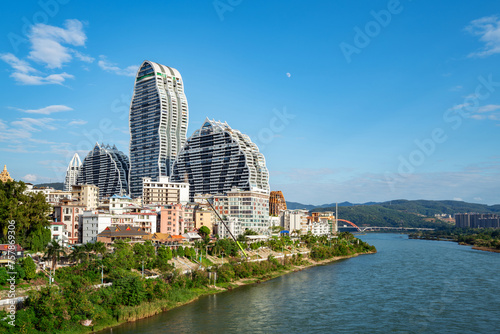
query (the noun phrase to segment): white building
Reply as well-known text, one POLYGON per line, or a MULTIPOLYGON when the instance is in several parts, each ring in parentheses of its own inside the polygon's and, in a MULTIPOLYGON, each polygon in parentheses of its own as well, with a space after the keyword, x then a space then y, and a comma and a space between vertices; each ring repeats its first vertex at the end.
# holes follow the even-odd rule
POLYGON ((66 226, 64 223, 60 222, 52 222, 50 226, 51 236, 51 240, 54 240, 58 242, 62 247, 68 246, 68 233, 66 230, 66 226))
POLYGON ((269 204, 269 193, 262 190, 258 190, 250 191, 234 188, 226 193, 228 195, 195 195, 195 202, 206 203, 208 199, 212 204, 215 211, 225 220, 229 218, 236 218, 241 226, 240 230, 236 236, 248 229, 251 229, 259 234, 266 235, 270 235, 269 204))
POLYGON ((188 123, 188 106, 181 75, 176 69, 149 61, 144 61, 137 73, 135 80, 134 93, 131 104, 129 122, 131 135, 130 146, 130 189, 132 197, 142 197, 142 183, 144 176, 156 181, 161 176, 171 176, 172 165, 179 151, 185 145, 188 123))
POLYGON ((157 214, 148 210, 141 210, 144 212, 130 212, 121 214, 99 213, 92 211, 85 211, 82 216, 82 227, 81 231, 82 237, 82 243, 93 242, 97 242, 97 235, 103 231, 108 227, 113 226, 123 226, 127 225, 140 227, 147 233, 157 233, 157 214))
POLYGON ((64 191, 70 192, 72 188, 72 186, 77 184, 77 182, 80 170, 82 163, 78 154, 76 153, 75 153, 67 168, 64 185, 64 191))
POLYGON ((59 203, 63 200, 71 200, 72 198, 72 193, 67 191, 55 190, 54 188, 48 187, 38 188, 34 188, 33 184, 29 183, 26 183, 27 188, 26 193, 40 193, 44 194, 45 197, 47 202, 53 205, 55 205, 59 203))
POLYGON ((280 217, 281 221, 281 225, 284 229, 289 231, 291 234, 295 231, 300 231, 300 234, 307 234, 308 228, 308 221, 309 211, 300 209, 295 210, 287 210, 283 211, 280 217))
POLYGON ((111 196, 109 200, 109 213, 114 214, 121 214, 123 213, 132 211, 134 209, 141 208, 135 202, 135 201, 128 196, 126 195, 118 195, 114 194, 116 195, 111 196))
POLYGON ((309 222, 308 226, 308 230, 310 230, 312 234, 316 236, 329 235, 331 231, 331 227, 329 223, 326 221, 322 221, 318 222, 309 222))
POLYGON ((227 226, 227 228, 220 222, 219 222, 214 225, 214 234, 218 234, 220 238, 231 238, 231 236, 227 229, 237 238, 239 235, 243 233, 242 229, 242 225, 241 223, 237 218, 233 217, 229 217, 225 222, 227 226))
POLYGON ((159 177, 159 181, 154 181, 150 178, 143 178, 142 199, 143 205, 153 204, 158 205, 181 204, 185 204, 189 202, 189 190, 190 188, 189 183, 183 182, 171 182, 168 177, 159 177))

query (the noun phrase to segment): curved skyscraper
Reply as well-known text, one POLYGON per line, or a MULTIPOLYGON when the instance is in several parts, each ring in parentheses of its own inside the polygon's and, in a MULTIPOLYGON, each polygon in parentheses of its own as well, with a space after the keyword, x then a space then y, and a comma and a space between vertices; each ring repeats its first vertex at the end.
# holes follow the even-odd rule
POLYGON ((64 191, 71 191, 71 187, 77 184, 77 180, 82 163, 79 156, 76 152, 73 157, 68 166, 66 173, 64 187, 64 191))
POLYGON ((82 164, 78 178, 78 185, 91 184, 99 187, 99 199, 110 197, 115 194, 120 195, 129 194, 128 180, 129 174, 129 161, 127 156, 122 152, 118 150, 115 146, 111 147, 108 145, 99 145, 97 142, 94 149, 87 155, 82 164))
POLYGON ((232 128, 226 123, 218 122, 207 118, 201 128, 193 133, 179 153, 173 167, 172 181, 180 182, 188 180, 190 187, 190 196, 192 200, 195 194, 227 194, 233 187, 247 191, 259 191, 269 194, 269 175, 263 154, 259 152, 257 145, 252 142, 248 136, 232 128))
POLYGON ((147 177, 154 181, 158 181, 160 176, 170 176, 173 163, 179 151, 185 143, 188 123, 188 106, 184 91, 182 77, 176 69, 149 61, 144 61, 137 73, 130 110, 129 122, 131 135, 130 146, 130 191, 132 196, 137 197, 142 196, 142 178, 147 177))

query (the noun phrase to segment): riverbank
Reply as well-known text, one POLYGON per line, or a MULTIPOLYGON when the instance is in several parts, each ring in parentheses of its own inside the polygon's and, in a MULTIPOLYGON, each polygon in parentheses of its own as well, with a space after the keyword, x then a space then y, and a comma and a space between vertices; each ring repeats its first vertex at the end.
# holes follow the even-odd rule
MULTIPOLYGON (((486 247, 473 246, 472 249, 478 250, 491 252, 500 253, 500 250, 498 249, 486 247)), ((465 245, 467 245, 466 243, 465 245)))
POLYGON ((419 239, 443 241, 452 241, 456 242, 460 245, 472 246, 473 249, 484 251, 500 253, 500 229, 488 228, 463 228, 452 227, 448 228, 431 231, 425 231, 409 234, 409 239, 419 239))
POLYGON ((371 251, 373 252, 357 253, 345 256, 338 256, 327 259, 316 261, 309 258, 305 258, 300 265, 292 265, 288 268, 269 273, 262 275, 249 278, 243 278, 227 283, 218 284, 215 286, 211 286, 204 289, 189 289, 189 292, 180 297, 181 300, 172 303, 172 300, 164 300, 152 302, 146 302, 134 307, 125 307, 121 311, 122 318, 114 323, 103 326, 96 327, 87 331, 77 333, 104 333, 111 328, 118 326, 125 323, 135 321, 153 316, 193 302, 204 296, 230 291, 236 288, 248 285, 261 283, 285 275, 304 270, 316 266, 326 265, 338 261, 355 257, 366 254, 373 254, 377 251, 371 251))

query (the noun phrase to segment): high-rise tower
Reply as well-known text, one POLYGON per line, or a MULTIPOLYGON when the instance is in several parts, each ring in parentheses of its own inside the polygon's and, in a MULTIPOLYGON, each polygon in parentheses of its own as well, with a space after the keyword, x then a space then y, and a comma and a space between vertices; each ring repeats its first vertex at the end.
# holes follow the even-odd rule
POLYGON ((129 123, 131 136, 130 145, 130 191, 132 196, 137 197, 142 196, 142 178, 147 177, 154 181, 158 181, 160 176, 170 176, 172 172, 172 165, 178 153, 185 143, 188 123, 188 107, 181 75, 176 69, 149 61, 144 61, 137 73, 130 110, 129 123))
POLYGON ((67 168, 65 179, 64 187, 64 191, 71 191, 73 185, 76 185, 80 169, 82 164, 79 155, 75 153, 67 168))
POLYGON ((195 194, 227 194, 233 187, 246 191, 259 191, 265 193, 269 200, 269 175, 263 154, 259 152, 257 145, 252 142, 248 136, 224 123, 213 120, 207 118, 201 128, 195 131, 191 137, 187 140, 186 144, 180 152, 175 162, 171 179, 175 182, 190 182, 190 198, 193 199, 195 194))
POLYGON ((126 195, 129 191, 128 183, 129 171, 129 161, 127 156, 113 145, 113 146, 96 143, 94 149, 88 153, 84 160, 79 172, 78 181, 78 185, 94 185, 99 187, 99 199, 108 198, 115 194, 120 195, 126 195))

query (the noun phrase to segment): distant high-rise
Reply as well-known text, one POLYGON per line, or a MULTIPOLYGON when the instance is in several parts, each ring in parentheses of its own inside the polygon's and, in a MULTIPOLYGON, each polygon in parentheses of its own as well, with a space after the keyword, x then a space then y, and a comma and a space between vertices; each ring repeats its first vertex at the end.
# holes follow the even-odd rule
POLYGON ((79 155, 75 153, 67 168, 65 179, 64 187, 64 191, 70 191, 72 190, 72 186, 77 184, 77 181, 80 169, 82 164, 79 155))
POLYGON ((173 167, 172 182, 190 182, 190 198, 193 199, 195 194, 226 194, 234 188, 247 191, 259 191, 269 195, 269 175, 263 154, 259 152, 257 145, 252 142, 248 136, 232 128, 226 123, 218 122, 207 118, 200 129, 196 130, 179 153, 173 167))
POLYGON ((188 107, 181 75, 176 69, 149 61, 144 61, 138 71, 135 83, 133 96, 130 109, 129 123, 131 135, 130 146, 130 191, 132 196, 137 197, 142 196, 142 181, 145 176, 153 181, 159 181, 160 176, 171 176, 173 163, 179 151, 185 144, 188 122, 188 107))
POLYGON ((269 206, 269 215, 272 216, 280 216, 280 212, 287 210, 286 202, 284 198, 283 193, 280 191, 271 191, 270 195, 269 206))
POLYGON ((111 147, 108 145, 99 145, 97 142, 94 149, 87 155, 82 164, 78 178, 77 185, 91 184, 99 187, 99 199, 110 197, 115 194, 124 195, 129 193, 128 179, 130 167, 128 157, 122 152, 118 150, 115 146, 111 147))

